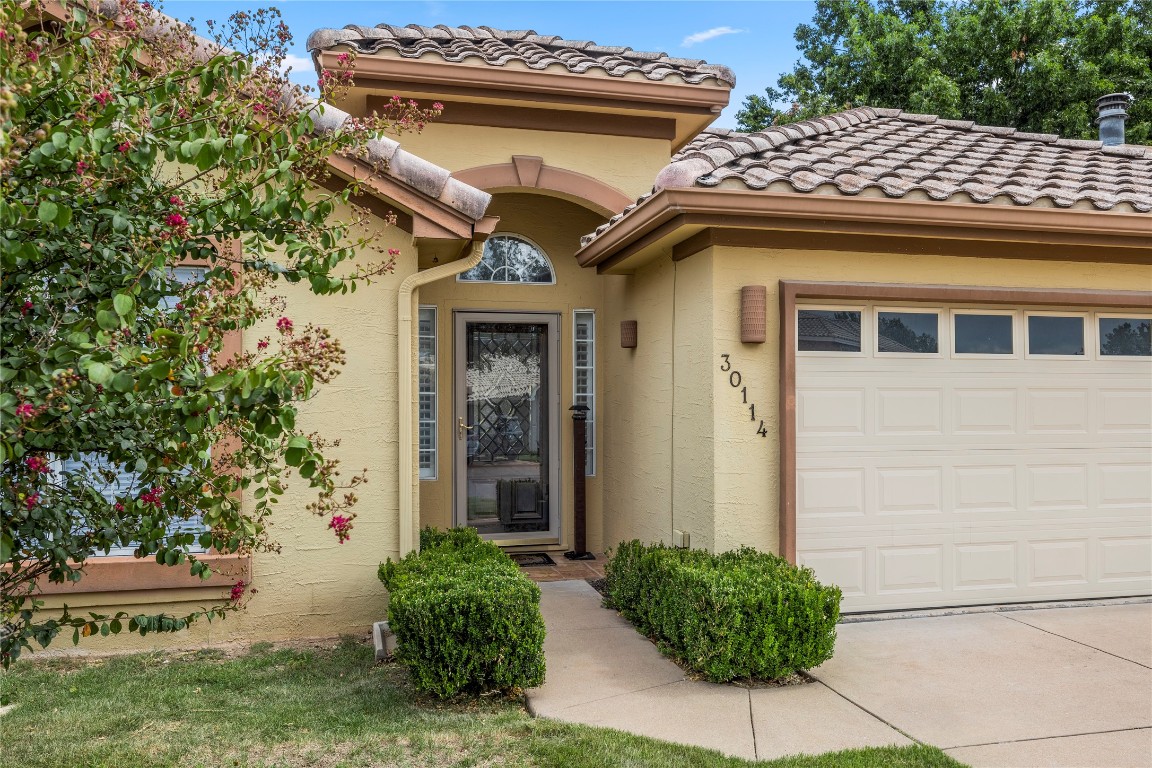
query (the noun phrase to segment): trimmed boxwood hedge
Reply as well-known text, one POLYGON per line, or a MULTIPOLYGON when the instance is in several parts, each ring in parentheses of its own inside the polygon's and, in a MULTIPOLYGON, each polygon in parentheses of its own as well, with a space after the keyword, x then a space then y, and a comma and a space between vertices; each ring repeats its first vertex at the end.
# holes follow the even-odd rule
POLYGON ((619 545, 606 564, 606 589, 610 605, 617 609, 642 632, 655 639, 664 651, 713 682, 724 682, 739 678, 773 679, 817 666, 832 657, 841 598, 840 588, 820 584, 810 569, 794 566, 782 558, 747 548, 716 555, 709 552, 648 545, 635 540, 619 545))
POLYGON ((442 531, 426 528, 421 533, 421 551, 380 565, 378 575, 389 591, 388 623, 397 640, 396 659, 408 667, 416 688, 446 699, 457 694, 536 687, 543 683, 545 671, 543 648, 545 629, 539 607, 540 591, 498 547, 479 538, 474 529, 464 528, 442 531))

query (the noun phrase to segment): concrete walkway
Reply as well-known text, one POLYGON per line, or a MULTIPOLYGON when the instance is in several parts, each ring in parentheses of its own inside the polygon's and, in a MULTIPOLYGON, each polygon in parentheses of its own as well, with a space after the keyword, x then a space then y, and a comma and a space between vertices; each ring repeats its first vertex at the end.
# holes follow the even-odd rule
POLYGON ((582 580, 540 584, 546 629, 547 684, 528 692, 528 707, 537 716, 612 728, 752 759, 920 741, 938 746, 971 766, 1091 766, 1095 768, 1152 768, 1152 603, 1043 609, 841 624, 835 658, 811 672, 818 682, 801 686, 749 689, 690 680, 618 614, 600 607, 600 595, 582 580))

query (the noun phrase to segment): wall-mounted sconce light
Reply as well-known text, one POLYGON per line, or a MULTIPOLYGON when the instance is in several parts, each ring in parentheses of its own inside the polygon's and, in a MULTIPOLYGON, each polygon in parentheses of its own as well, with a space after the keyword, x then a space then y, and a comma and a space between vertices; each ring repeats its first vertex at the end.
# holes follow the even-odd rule
POLYGON ((750 285, 741 287, 740 332, 741 343, 762 343, 766 341, 766 286, 760 285, 750 285))
POLYGON ((633 349, 637 347, 638 331, 638 324, 636 320, 621 321, 620 329, 621 339, 620 343, 622 348, 633 349))

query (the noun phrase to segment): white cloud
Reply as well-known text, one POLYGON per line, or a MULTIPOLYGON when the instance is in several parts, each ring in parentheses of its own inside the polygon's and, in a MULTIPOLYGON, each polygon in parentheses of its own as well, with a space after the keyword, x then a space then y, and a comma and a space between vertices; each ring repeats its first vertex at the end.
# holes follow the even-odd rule
POLYGON ((293 75, 306 74, 311 74, 315 71, 312 59, 309 57, 304 57, 292 54, 287 54, 282 63, 282 67, 285 71, 291 68, 293 75))
POLYGON ((704 42, 721 36, 740 33, 747 30, 734 28, 727 26, 723 26, 713 28, 686 36, 682 42, 682 47, 690 47, 698 43, 704 42))

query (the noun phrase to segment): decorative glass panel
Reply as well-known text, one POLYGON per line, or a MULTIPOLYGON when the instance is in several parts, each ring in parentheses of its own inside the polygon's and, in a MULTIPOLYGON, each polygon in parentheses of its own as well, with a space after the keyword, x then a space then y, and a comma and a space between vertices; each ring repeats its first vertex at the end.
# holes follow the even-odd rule
POLYGON ((553 385, 548 376, 548 323, 502 322, 467 322, 464 342, 466 370, 465 421, 461 428, 466 430, 466 524, 485 534, 536 533, 550 530, 550 448, 549 391, 553 385))
POLYGON ((494 235, 486 241, 481 263, 458 276, 458 281, 506 283, 555 284, 555 278, 551 263, 542 250, 524 238, 511 235, 494 235))
POLYGON ((1124 356, 1145 357, 1152 356, 1152 318, 1099 317, 1099 339, 1101 356, 1124 356))
POLYGON ((939 351, 938 340, 938 313, 891 311, 880 311, 878 315, 877 338, 877 351, 883 353, 935 354, 939 351))
POLYGON ((1000 354, 1009 355, 1013 354, 1013 319, 1012 315, 994 314, 956 314, 954 318, 955 322, 955 352, 959 354, 1000 354))
POLYGON ((419 474, 421 479, 436 479, 438 470, 437 427, 438 394, 437 387, 437 343, 436 326, 437 312, 435 306, 421 306, 419 310, 418 329, 418 362, 419 400, 418 405, 419 427, 419 474))
POLYGON ((574 398, 575 404, 588 406, 586 425, 586 476, 595 476, 595 470, 595 316, 593 310, 576 310, 574 314, 574 398))
POLYGON ((861 352, 861 311, 824 310, 799 309, 797 323, 798 351, 853 352, 861 352))
POLYGON ((1028 353, 1035 355, 1085 355, 1084 332, 1084 317, 1076 316, 1030 315, 1028 319, 1028 353))

